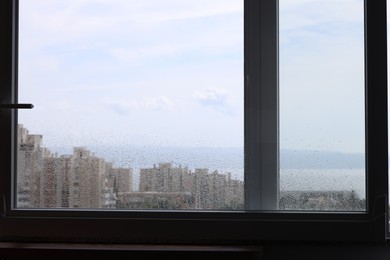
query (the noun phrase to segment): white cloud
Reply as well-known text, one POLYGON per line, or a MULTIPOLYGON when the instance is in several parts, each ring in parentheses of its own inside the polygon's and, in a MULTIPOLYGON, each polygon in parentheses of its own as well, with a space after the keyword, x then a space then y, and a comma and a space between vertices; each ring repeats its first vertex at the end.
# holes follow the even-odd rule
POLYGON ((105 100, 105 107, 110 110, 120 115, 126 115, 133 111, 150 110, 172 110, 174 107, 174 103, 169 97, 165 96, 159 96, 155 97, 145 97, 139 100, 131 100, 109 99, 105 100))
POLYGON ((170 98, 166 96, 157 96, 159 97, 154 97, 144 98, 143 102, 141 103, 143 107, 147 109, 158 110, 172 110, 174 105, 173 101, 170 98))
POLYGON ((204 106, 212 108, 222 113, 231 115, 233 113, 233 109, 230 103, 230 94, 227 90, 223 89, 204 89, 206 90, 199 91, 195 91, 193 95, 194 99, 199 103, 204 106))
POLYGON ((110 101, 106 101, 105 104, 106 108, 120 115, 126 115, 132 110, 133 110, 137 108, 137 104, 134 102, 129 102, 118 100, 108 100, 110 101))

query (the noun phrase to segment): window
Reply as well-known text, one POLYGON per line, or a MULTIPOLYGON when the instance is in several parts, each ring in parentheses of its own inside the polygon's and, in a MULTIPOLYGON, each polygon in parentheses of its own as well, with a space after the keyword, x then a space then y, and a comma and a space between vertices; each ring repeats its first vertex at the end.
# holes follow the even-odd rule
MULTIPOLYGON (((85 209, 80 200, 72 206, 84 208, 79 210, 48 209, 42 210, 20 206, 28 203, 25 190, 21 189, 19 198, 15 193, 19 184, 16 180, 18 161, 16 147, 18 141, 17 134, 17 113, 16 109, 18 102, 18 46, 18 20, 19 0, 8 0, 1 3, 1 25, 5 34, 5 41, 1 43, 2 61, 5 68, 1 73, 1 89, 2 107, 0 116, 1 124, 0 135, 2 139, 1 154, 2 165, 1 186, 3 216, 0 222, 0 231, 3 237, 10 237, 15 240, 25 240, 30 239, 41 240, 48 239, 61 241, 114 241, 202 243, 232 242, 236 241, 245 242, 276 239, 297 240, 336 240, 381 241, 385 239, 385 219, 387 179, 387 141, 386 58, 386 15, 383 1, 365 1, 365 124, 366 146, 365 155, 367 204, 365 210, 340 212, 331 211, 318 213, 311 210, 303 212, 279 210, 278 139, 279 134, 278 121, 278 2, 269 0, 254 1, 244 0, 244 82, 245 100, 244 104, 245 142, 245 210, 213 211, 170 210, 166 211, 130 211, 126 210, 112 211, 97 209, 85 209)), ((82 175, 73 180, 74 196, 81 196, 82 175)), ((110 190, 104 190, 102 196, 106 197, 107 206, 110 205, 110 190)), ((74 152, 84 158, 88 151, 80 149, 74 152)), ((157 208, 166 206, 165 201, 158 201, 157 208)), ((192 200, 184 197, 183 202, 192 200)), ((47 160, 49 169, 51 161, 47 160)))

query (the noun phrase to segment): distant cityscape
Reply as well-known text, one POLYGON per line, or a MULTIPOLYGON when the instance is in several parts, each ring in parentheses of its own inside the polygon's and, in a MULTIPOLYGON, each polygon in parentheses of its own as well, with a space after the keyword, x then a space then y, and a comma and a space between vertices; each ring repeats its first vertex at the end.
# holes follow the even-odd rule
POLYGON ((21 208, 100 208, 123 209, 212 209, 219 210, 244 209, 244 188, 243 181, 232 178, 231 173, 221 174, 216 170, 211 172, 206 168, 191 170, 187 167, 175 167, 170 163, 158 163, 149 168, 140 168, 138 190, 133 190, 134 172, 133 168, 116 168, 112 163, 96 156, 84 147, 74 147, 72 155, 60 155, 54 154, 42 146, 43 135, 31 135, 23 125, 18 125, 18 153, 17 206, 21 208))
MULTIPOLYGON (((134 189, 134 169, 130 167, 115 167, 113 163, 99 157, 84 147, 74 147, 71 155, 59 155, 42 146, 43 135, 30 134, 23 125, 18 124, 18 161, 17 184, 17 208, 51 208, 130 209, 150 209, 173 210, 177 209, 210 210, 245 210, 244 195, 244 181, 234 178, 230 172, 224 173, 206 168, 189 169, 185 166, 175 166, 171 163, 164 162, 152 163, 151 167, 139 169, 138 189, 134 189)), ((353 191, 280 191, 279 208, 286 210, 338 210, 345 211, 365 210, 365 200, 360 199, 353 191)))

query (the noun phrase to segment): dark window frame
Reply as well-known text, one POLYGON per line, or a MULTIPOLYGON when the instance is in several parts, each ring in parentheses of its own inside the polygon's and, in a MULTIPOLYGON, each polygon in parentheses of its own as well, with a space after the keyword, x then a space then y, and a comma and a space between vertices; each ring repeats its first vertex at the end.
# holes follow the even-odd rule
MULTIPOLYGON (((26 241, 123 242, 153 243, 248 243, 256 241, 273 240, 350 241, 384 242, 387 234, 387 190, 388 186, 387 107, 387 50, 386 27, 386 0, 365 0, 365 66, 366 162, 367 212, 326 212, 322 213, 276 211, 278 176, 277 172, 278 156, 277 94, 278 72, 278 1, 270 0, 244 0, 245 40, 245 156, 246 178, 246 199, 250 209, 263 208, 263 211, 218 212, 164 211, 103 211, 79 210, 75 211, 57 210, 15 210, 12 191, 15 186, 13 179, 15 167, 15 151, 17 116, 17 111, 13 109, 0 109, 0 135, 1 139, 0 154, 0 240, 26 241)), ((0 4, 0 26, 3 38, 0 42, 0 62, 3 68, 0 72, 0 104, 17 104, 17 70, 18 0, 2 0, 0 4)))

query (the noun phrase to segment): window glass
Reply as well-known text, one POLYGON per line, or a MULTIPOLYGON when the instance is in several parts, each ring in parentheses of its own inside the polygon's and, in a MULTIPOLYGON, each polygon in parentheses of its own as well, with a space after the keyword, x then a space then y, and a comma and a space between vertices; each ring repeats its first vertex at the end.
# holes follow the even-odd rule
MULTIPOLYGON (((243 47, 243 0, 192 1, 160 0, 147 1, 67 0, 20 0, 19 25, 19 103, 34 103, 35 107, 32 111, 20 111, 18 117, 18 160, 16 206, 20 208, 64 208, 240 210, 245 208, 244 196, 243 47)), ((279 210, 351 211, 364 211, 366 206, 364 108, 364 0, 300 1, 280 0, 279 39, 280 76, 279 103, 280 160, 279 173, 279 210)))
POLYGON ((280 139, 280 193, 279 208, 291 210, 311 210, 364 211, 366 206, 365 158, 364 63, 364 0, 321 0, 311 1, 279 0, 280 12, 280 139))
POLYGON ((17 208, 92 208, 125 209, 194 209, 235 210, 244 208, 243 153, 243 1, 233 0, 153 0, 149 1, 119 0, 20 0, 19 21, 19 102, 34 103, 35 109, 18 113, 17 185, 16 204, 17 208))

